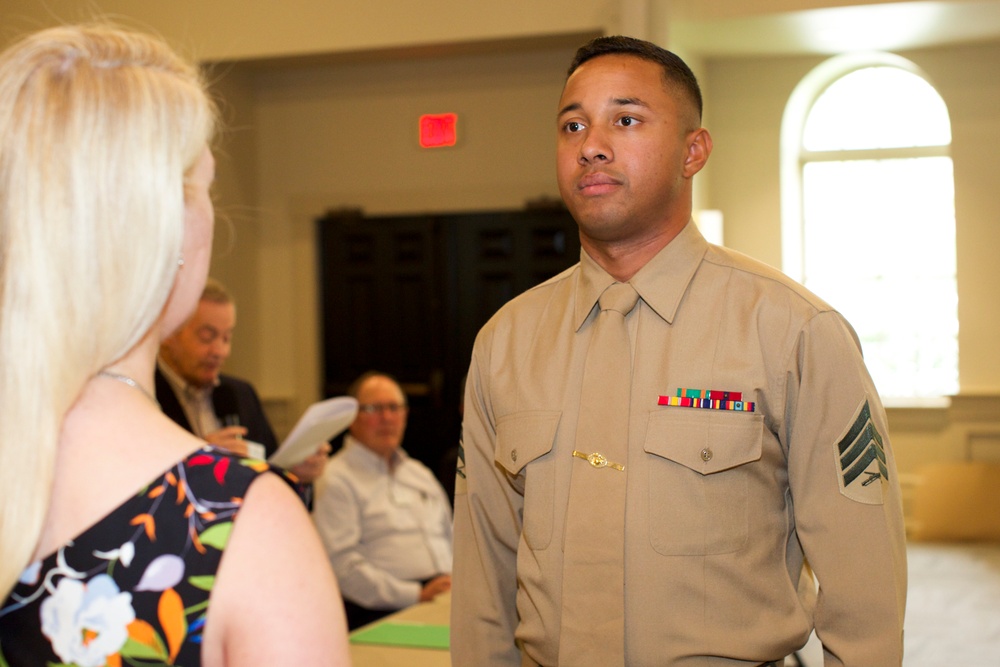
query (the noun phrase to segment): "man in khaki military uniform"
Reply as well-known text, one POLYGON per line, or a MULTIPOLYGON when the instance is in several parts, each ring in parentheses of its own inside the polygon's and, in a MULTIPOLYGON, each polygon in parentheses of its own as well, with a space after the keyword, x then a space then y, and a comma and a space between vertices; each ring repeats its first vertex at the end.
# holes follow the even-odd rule
POLYGON ((580 228, 581 263, 511 301, 479 332, 469 373, 456 499, 451 658, 456 667, 517 665, 734 667, 776 663, 803 646, 814 627, 824 646, 827 666, 900 666, 906 581, 904 538, 899 490, 883 407, 864 365, 855 332, 838 312, 779 272, 737 253, 708 244, 690 221, 692 179, 708 160, 713 141, 701 124, 701 95, 692 73, 676 56, 644 41, 601 37, 578 50, 558 107, 557 175, 562 195, 580 228), (625 369, 624 382, 595 395, 585 370, 591 341, 612 340, 595 334, 608 293, 623 285, 639 297, 620 309, 618 364, 625 369), (798 586, 806 559, 815 574, 819 590, 798 586), (592 438, 604 423, 622 423, 613 437, 592 438))

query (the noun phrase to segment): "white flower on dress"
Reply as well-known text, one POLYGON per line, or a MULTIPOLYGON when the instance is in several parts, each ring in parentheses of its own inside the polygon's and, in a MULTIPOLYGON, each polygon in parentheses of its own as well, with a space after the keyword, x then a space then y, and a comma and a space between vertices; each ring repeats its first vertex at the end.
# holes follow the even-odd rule
POLYGON ((136 551, 133 542, 126 542, 120 547, 107 552, 96 550, 92 552, 93 556, 100 559, 111 561, 119 561, 125 568, 129 567, 136 551))
POLYGON ((19 579, 19 583, 33 586, 37 583, 41 568, 42 562, 38 560, 30 564, 22 573, 19 579))
POLYGON ((43 634, 50 640, 54 651, 64 663, 86 667, 100 667, 106 664, 107 657, 118 652, 128 639, 127 627, 135 618, 131 594, 121 592, 114 580, 106 574, 100 574, 86 583, 63 577, 52 595, 43 601, 40 613, 43 634))

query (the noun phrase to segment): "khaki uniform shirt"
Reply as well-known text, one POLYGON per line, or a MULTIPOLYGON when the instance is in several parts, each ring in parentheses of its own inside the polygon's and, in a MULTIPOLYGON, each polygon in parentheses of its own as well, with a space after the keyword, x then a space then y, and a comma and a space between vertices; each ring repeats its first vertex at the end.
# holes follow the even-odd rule
MULTIPOLYGON (((628 317, 634 360, 629 421, 625 529, 625 664, 632 666, 737 666, 778 660, 803 646, 813 626, 824 646, 827 666, 900 666, 906 579, 901 501, 884 411, 863 362, 854 329, 831 307, 777 271, 737 253, 708 244, 691 223, 630 281, 642 299, 628 317), (741 392, 744 410, 662 405, 659 397, 676 397, 679 388, 741 392), (820 591, 798 586, 805 558, 815 573, 820 591)), ((455 559, 452 598, 452 657, 454 666, 559 665, 563 540, 571 467, 575 438, 584 363, 599 295, 614 280, 583 252, 579 264, 508 303, 484 326, 476 341, 468 380, 455 509, 455 559)), ((593 539, 602 540, 602 527, 593 526, 593 539)))

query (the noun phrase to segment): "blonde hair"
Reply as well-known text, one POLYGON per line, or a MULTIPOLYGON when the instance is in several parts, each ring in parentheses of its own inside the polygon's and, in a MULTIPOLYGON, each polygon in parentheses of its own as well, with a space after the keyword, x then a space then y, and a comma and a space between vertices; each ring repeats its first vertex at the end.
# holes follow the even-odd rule
POLYGON ((28 36, 0 55, 0 600, 5 598, 35 551, 49 504, 58 436, 65 416, 89 378, 133 348, 156 323, 174 283, 184 235, 185 178, 215 133, 215 110, 198 69, 175 54, 161 39, 104 25, 55 27, 28 36))

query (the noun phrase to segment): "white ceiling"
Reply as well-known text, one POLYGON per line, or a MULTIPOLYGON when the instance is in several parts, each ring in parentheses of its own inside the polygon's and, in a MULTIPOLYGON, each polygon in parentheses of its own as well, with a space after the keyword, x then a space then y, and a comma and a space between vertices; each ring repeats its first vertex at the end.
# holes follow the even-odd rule
POLYGON ((807 53, 830 54, 864 50, 897 50, 947 44, 1000 39, 1000 0, 978 1, 901 2, 824 8, 732 18, 677 20, 670 25, 670 43, 680 50, 709 57, 748 54, 762 55, 807 53))

